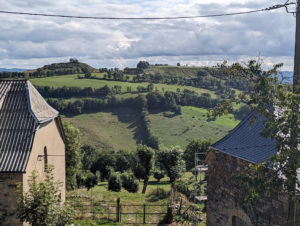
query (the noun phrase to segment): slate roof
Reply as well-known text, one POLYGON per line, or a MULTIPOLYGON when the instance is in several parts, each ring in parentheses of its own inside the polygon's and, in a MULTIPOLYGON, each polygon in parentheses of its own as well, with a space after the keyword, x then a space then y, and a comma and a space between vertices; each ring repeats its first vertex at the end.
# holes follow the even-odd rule
POLYGON ((0 172, 25 172, 25 171, 30 154, 35 132, 39 127, 40 124, 52 119, 58 115, 58 112, 51 108, 39 94, 29 81, 6 81, 0 81, 0 172), (39 110, 38 104, 43 102, 44 102, 39 110), (41 112, 47 112, 42 115, 41 112), (33 96, 30 92, 35 94, 33 96), (35 106, 32 106, 34 102, 35 106), (41 116, 48 116, 46 117, 41 116))
POLYGON ((263 121, 264 123, 264 119, 259 113, 252 112, 230 132, 223 138, 212 145, 212 149, 219 151, 224 153, 244 160, 252 163, 256 164, 267 161, 272 155, 276 154, 275 141, 276 140, 264 137, 260 133, 264 128, 263 121), (255 122, 250 123, 254 115, 257 118, 255 122))

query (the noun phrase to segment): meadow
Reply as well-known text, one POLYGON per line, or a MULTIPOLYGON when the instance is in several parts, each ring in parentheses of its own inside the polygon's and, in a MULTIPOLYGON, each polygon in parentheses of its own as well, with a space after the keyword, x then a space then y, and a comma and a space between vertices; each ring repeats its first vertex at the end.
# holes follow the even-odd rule
POLYGON ((239 120, 235 120, 233 115, 231 114, 217 118, 216 120, 207 120, 207 110, 202 108, 198 108, 190 106, 182 106, 182 115, 177 115, 173 117, 168 117, 164 116, 164 112, 155 113, 150 115, 150 124, 153 131, 154 135, 158 137, 161 144, 168 146, 174 145, 178 145, 183 148, 194 138, 199 139, 197 138, 210 139, 216 141, 224 136, 239 123, 239 120))
MULTIPOLYGON (((54 76, 50 77, 38 78, 33 78, 29 80, 36 86, 48 86, 58 88, 56 87, 61 87, 65 86, 70 87, 79 87, 84 88, 89 87, 96 88, 100 88, 106 85, 111 88, 117 85, 122 87, 122 92, 127 92, 127 87, 131 87, 131 91, 136 92, 138 86, 148 87, 149 83, 137 83, 117 81, 108 80, 88 79, 78 79, 77 74, 71 74, 73 75, 54 76)), ((154 90, 163 91, 171 91, 176 92, 178 88, 182 91, 186 89, 193 91, 199 94, 204 93, 210 93, 213 98, 216 97, 215 93, 209 90, 187 86, 172 85, 162 84, 154 84, 154 90)), ((79 76, 83 76, 82 74, 79 76)), ((92 73, 95 74, 97 73, 92 73)))

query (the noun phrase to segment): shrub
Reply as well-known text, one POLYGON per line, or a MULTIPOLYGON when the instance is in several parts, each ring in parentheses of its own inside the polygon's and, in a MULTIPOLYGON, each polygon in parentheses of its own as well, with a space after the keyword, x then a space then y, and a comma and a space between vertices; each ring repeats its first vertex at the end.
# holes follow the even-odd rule
POLYGON ((87 175, 86 180, 85 178, 85 182, 84 184, 87 189, 88 190, 96 185, 97 185, 98 181, 98 180, 97 176, 90 172, 87 175))
POLYGON ((139 187, 139 183, 134 177, 134 175, 126 172, 121 175, 122 187, 129 192, 134 193, 138 192, 139 187))
POLYGON ((112 173, 111 173, 110 177, 109 175, 108 184, 108 190, 118 192, 122 191, 121 190, 122 185, 121 183, 120 174, 116 172, 112 173))

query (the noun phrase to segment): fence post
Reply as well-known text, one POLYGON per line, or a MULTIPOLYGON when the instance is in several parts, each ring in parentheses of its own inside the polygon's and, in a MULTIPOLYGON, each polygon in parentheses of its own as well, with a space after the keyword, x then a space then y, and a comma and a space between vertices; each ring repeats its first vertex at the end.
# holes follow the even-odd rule
POLYGON ((116 214, 116 221, 119 222, 120 222, 120 198, 117 199, 116 214))
POLYGON ((180 204, 178 210, 177 215, 180 215, 181 214, 182 202, 182 198, 180 198, 180 204))
POLYGON ((143 209, 143 224, 146 224, 146 204, 144 204, 143 209))
POLYGON ((92 218, 94 221, 94 217, 93 204, 93 199, 91 199, 91 208, 92 218))

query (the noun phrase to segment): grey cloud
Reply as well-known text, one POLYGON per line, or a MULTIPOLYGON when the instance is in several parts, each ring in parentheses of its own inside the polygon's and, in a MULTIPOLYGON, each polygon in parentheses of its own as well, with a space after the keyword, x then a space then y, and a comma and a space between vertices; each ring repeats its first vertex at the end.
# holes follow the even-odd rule
MULTIPOLYGON (((92 62, 131 62, 143 58, 168 60, 195 61, 206 56, 212 61, 217 55, 238 58, 242 55, 255 56, 260 54, 268 57, 277 56, 293 56, 294 43, 294 18, 282 11, 208 19, 201 19, 170 21, 104 21, 78 20, 0 15, 0 20, 4 22, 0 23, 0 64, 10 59, 41 59, 38 61, 43 63, 42 59, 60 59, 72 56, 92 62)), ((142 4, 135 0, 129 3, 117 1, 87 1, 83 4, 79 1, 71 1, 67 0, 59 1, 36 1, 30 0, 25 3, 20 0, 14 1, 6 1, 0 0, 6 10, 21 9, 25 11, 60 13, 75 15, 122 16, 143 16, 148 15, 157 16, 170 15, 170 12, 180 15, 188 15, 207 14, 261 8, 277 3, 268 1, 259 1, 244 3, 237 2, 224 5, 219 3, 203 4, 197 3, 187 6, 184 1, 175 2, 170 0, 162 1, 146 1, 142 4)))

